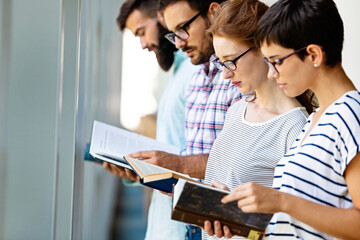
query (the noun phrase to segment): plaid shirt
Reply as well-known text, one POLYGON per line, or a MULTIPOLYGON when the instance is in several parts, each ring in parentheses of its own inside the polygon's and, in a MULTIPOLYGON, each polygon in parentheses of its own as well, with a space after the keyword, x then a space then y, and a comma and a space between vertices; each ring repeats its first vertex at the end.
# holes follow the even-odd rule
POLYGON ((186 99, 185 120, 186 148, 182 155, 206 154, 210 152, 213 143, 216 138, 222 129, 225 119, 226 111, 232 104, 241 99, 241 95, 238 90, 237 87, 232 84, 230 79, 224 79, 222 72, 218 70, 212 62, 216 57, 213 55, 208 63, 202 64, 200 69, 194 76, 190 83, 186 99))

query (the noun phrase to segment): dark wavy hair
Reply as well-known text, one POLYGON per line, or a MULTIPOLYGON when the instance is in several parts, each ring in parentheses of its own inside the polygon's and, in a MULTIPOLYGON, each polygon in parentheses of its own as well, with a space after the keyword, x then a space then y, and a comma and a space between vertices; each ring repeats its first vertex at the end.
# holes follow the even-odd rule
POLYGON ((122 32, 124 30, 126 26, 126 22, 130 14, 136 9, 140 11, 146 16, 150 18, 156 18, 158 6, 158 0, 126 0, 122 5, 118 16, 116 20, 117 24, 122 32))
MULTIPOLYGON (((138 10, 147 17, 155 19, 157 18, 158 4, 158 0, 126 0, 120 8, 120 12, 116 20, 119 27, 122 32, 126 27, 126 22, 129 16, 134 10, 138 10)), ((165 39, 164 35, 170 32, 158 22, 157 24, 158 36, 158 50, 156 55, 157 61, 159 65, 164 71, 168 71, 171 67, 174 61, 174 54, 177 50, 174 45, 165 39)))

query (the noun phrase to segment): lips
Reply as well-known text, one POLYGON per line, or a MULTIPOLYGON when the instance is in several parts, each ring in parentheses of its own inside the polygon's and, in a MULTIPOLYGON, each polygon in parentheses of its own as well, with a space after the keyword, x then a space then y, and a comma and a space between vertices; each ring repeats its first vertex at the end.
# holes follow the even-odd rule
POLYGON ((190 51, 186 51, 187 56, 190 57, 193 55, 193 51, 191 49, 190 51))
POLYGON ((286 85, 285 83, 277 83, 280 89, 284 89, 286 85))
POLYGON ((231 83, 237 87, 240 87, 241 83, 241 81, 234 81, 231 83))

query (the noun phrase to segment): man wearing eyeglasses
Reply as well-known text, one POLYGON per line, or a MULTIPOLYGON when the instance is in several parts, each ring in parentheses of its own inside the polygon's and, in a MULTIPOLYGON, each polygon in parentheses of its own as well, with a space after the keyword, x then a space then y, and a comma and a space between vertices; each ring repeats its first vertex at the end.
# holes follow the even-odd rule
MULTIPOLYGON (((220 7, 221 0, 160 0, 159 3, 160 10, 163 14, 165 22, 168 28, 172 32, 166 35, 166 38, 178 48, 183 50, 191 60, 193 64, 202 66, 191 81, 186 100, 186 117, 185 121, 186 135, 186 149, 183 151, 182 156, 178 156, 158 151, 150 151, 140 152, 130 155, 133 157, 146 159, 147 162, 162 166, 166 168, 187 174, 195 178, 203 179, 205 175, 206 164, 208 159, 208 155, 215 139, 220 132, 223 126, 227 109, 235 102, 239 100, 241 96, 237 88, 233 85, 229 79, 223 79, 222 74, 213 64, 211 60, 215 60, 214 54, 214 50, 211 39, 208 38, 206 30, 210 26, 220 7)), ((188 230, 186 238, 188 240, 201 239, 201 230, 193 226, 187 226, 188 230)))
MULTIPOLYGON (((155 53, 159 65, 164 71, 168 71, 173 64, 175 65, 174 72, 165 89, 159 105, 157 117, 157 140, 169 144, 176 146, 182 149, 185 148, 185 96, 191 77, 199 68, 194 66, 180 49, 175 55, 176 47, 163 37, 168 31, 164 26, 161 16, 157 14, 157 0, 126 0, 122 6, 117 21, 121 31, 127 28, 140 40, 141 47, 155 53)), ((171 220, 170 216, 171 210, 171 198, 154 190, 149 210, 148 221, 145 240, 183 240, 186 233, 186 228, 184 223, 171 220)), ((103 166, 112 173, 128 181, 126 185, 138 185, 130 182, 136 180, 136 176, 133 172, 115 165, 104 163, 103 166)))

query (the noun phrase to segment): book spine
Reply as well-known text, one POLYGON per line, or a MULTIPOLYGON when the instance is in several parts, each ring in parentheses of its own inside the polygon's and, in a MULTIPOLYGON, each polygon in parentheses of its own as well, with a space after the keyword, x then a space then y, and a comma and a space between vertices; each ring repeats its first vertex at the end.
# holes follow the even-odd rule
MULTIPOLYGON (((218 220, 221 222, 222 226, 228 226, 232 234, 245 237, 252 240, 260 240, 264 237, 264 232, 256 228, 254 228, 247 226, 229 222, 218 220)), ((198 226, 203 227, 206 220, 213 222, 219 219, 213 219, 206 216, 204 216, 176 209, 173 209, 171 217, 171 219, 183 222, 190 224, 193 224, 198 226)))

